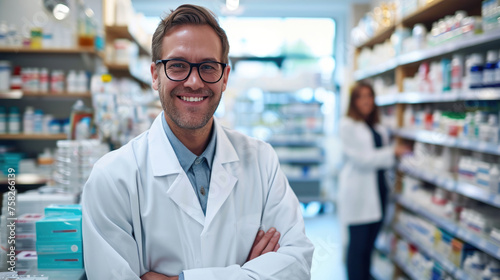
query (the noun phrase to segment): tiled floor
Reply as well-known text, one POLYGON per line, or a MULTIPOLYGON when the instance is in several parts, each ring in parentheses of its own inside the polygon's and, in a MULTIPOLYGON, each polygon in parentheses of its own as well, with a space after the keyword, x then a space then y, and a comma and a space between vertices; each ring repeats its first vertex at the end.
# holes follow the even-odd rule
POLYGON ((315 250, 313 258, 311 273, 312 273, 312 280, 347 280, 345 268, 343 261, 342 250, 341 228, 335 212, 329 212, 331 213, 322 214, 312 218, 305 218, 305 225, 306 233, 315 246, 315 250))

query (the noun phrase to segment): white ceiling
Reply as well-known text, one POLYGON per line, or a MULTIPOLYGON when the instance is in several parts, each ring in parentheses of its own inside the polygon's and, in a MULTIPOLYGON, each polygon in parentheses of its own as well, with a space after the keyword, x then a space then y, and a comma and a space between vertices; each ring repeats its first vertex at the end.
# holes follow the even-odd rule
POLYGON ((350 5, 354 3, 370 3, 372 0, 240 0, 240 7, 236 12, 230 13, 225 9, 225 0, 194 0, 190 1, 170 0, 132 0, 135 11, 141 13, 148 17, 158 17, 162 16, 171 9, 175 9, 178 5, 189 3, 204 6, 212 10, 219 16, 234 15, 250 17, 280 17, 284 16, 297 17, 332 17, 345 16, 349 11, 350 5))

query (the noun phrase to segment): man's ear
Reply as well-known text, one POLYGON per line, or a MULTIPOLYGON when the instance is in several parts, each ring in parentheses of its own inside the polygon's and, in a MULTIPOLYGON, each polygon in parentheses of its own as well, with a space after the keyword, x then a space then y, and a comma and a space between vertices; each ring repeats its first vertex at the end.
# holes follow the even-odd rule
POLYGON ((153 62, 152 61, 150 69, 152 78, 152 86, 154 90, 158 90, 159 78, 158 72, 157 69, 157 65, 153 62))

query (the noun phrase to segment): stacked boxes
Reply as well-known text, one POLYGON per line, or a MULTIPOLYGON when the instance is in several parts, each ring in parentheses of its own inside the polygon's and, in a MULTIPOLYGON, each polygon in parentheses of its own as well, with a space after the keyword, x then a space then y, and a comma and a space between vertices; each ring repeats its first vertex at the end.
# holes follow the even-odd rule
POLYGON ((37 234, 36 248, 38 256, 38 269, 74 269, 83 268, 82 233, 82 226, 81 205, 51 205, 45 209, 45 218, 36 223, 36 236, 37 234))

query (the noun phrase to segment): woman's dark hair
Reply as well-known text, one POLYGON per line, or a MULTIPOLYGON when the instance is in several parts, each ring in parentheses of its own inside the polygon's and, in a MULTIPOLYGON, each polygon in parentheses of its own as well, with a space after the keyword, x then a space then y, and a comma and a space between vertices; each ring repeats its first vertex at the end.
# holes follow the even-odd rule
POLYGON ((369 89, 372 95, 374 101, 375 103, 375 93, 371 84, 366 81, 358 81, 352 88, 350 94, 349 104, 347 114, 347 116, 355 120, 360 121, 365 121, 369 125, 374 125, 380 122, 379 116, 378 107, 374 104, 373 110, 366 118, 361 114, 359 110, 356 106, 356 100, 360 97, 360 93, 363 88, 369 89))

